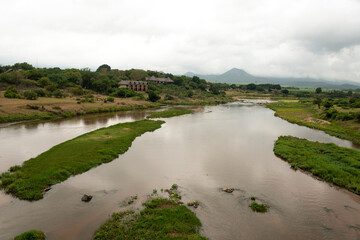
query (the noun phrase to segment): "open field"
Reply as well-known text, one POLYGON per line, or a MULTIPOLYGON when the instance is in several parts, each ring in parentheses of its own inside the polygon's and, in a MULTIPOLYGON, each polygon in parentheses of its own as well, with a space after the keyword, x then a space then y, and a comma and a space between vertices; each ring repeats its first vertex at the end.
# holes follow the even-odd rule
POLYGON ((62 117, 68 117, 90 113, 117 111, 137 109, 144 109, 158 106, 159 105, 147 101, 128 98, 114 98, 114 102, 103 102, 108 96, 100 95, 94 95, 93 102, 83 102, 78 100, 80 99, 75 97, 57 98, 40 97, 36 100, 16 99, 12 99, 3 97, 3 93, 0 93, 0 123, 25 120, 42 119, 48 119, 62 117))
POLYGON ((25 200, 40 200, 43 196, 44 190, 50 186, 63 181, 71 176, 85 172, 98 165, 111 161, 127 151, 136 137, 140 136, 146 132, 153 131, 161 127, 164 121, 142 120, 141 121, 117 124, 109 127, 96 130, 85 134, 55 146, 36 157, 25 161, 22 166, 13 166, 6 172, 1 175, 1 187, 8 193, 25 200))
POLYGON ((292 167, 296 169, 299 168, 312 174, 330 183, 336 184, 338 186, 343 187, 356 194, 360 194, 360 152, 356 150, 347 148, 339 147, 331 143, 326 144, 322 143, 309 141, 307 140, 289 136, 280 136, 274 146, 274 152, 276 155, 290 163, 292 167))
MULTIPOLYGON (((344 121, 338 120, 325 120, 321 118, 321 115, 324 110, 323 108, 319 109, 316 105, 314 105, 310 102, 303 102, 296 100, 279 100, 278 102, 266 104, 268 105, 266 106, 275 111, 275 115, 288 121, 294 123, 312 128, 318 129, 323 131, 333 136, 334 136, 351 141, 357 144, 360 144, 360 123, 355 120, 344 121)), ((360 111, 356 109, 352 111, 360 111)))

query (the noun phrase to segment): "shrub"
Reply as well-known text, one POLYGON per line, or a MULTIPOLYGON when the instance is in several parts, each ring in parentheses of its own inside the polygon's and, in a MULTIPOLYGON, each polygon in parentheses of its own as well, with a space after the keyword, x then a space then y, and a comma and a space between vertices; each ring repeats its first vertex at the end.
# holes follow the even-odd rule
POLYGON ((63 96, 63 95, 60 90, 56 89, 58 90, 56 90, 52 93, 54 97, 58 98, 62 98, 63 96))
POLYGON ((106 100, 110 102, 114 102, 114 98, 109 96, 106 100))
POLYGON ((191 96, 192 98, 194 94, 193 91, 189 90, 187 93, 187 97, 191 98, 191 96))
POLYGON ((55 84, 51 84, 47 86, 46 85, 46 90, 52 92, 54 92, 56 89, 56 85, 55 84))
POLYGON ((152 102, 154 102, 158 101, 161 97, 154 92, 155 91, 149 90, 148 93, 149 100, 152 102))
POLYGON ((25 91, 24 93, 24 97, 28 100, 35 100, 39 97, 38 96, 35 91, 25 91))
POLYGON ((71 93, 76 96, 79 96, 84 94, 84 91, 81 86, 77 86, 79 87, 75 87, 71 89, 71 93))
POLYGON ((45 95, 45 91, 42 89, 37 89, 33 91, 39 96, 37 97, 44 97, 45 95))
POLYGON ((15 88, 11 86, 12 87, 9 87, 6 91, 4 95, 4 97, 9 98, 19 98, 20 100, 21 96, 17 93, 19 92, 15 89, 17 88, 15 88))
POLYGON ((174 97, 168 94, 167 93, 164 99, 167 100, 174 100, 174 97))

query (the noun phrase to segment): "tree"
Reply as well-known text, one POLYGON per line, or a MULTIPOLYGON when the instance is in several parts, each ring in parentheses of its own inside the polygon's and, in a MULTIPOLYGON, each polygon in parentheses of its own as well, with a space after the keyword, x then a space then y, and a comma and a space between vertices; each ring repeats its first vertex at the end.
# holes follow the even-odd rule
POLYGON ((22 62, 24 63, 17 63, 12 66, 12 68, 17 69, 27 70, 31 70, 35 68, 34 67, 26 62, 22 62))
POLYGON ((49 78, 45 77, 43 77, 38 80, 38 84, 42 87, 45 87, 51 84, 52 84, 52 83, 49 78))
POLYGON ((317 89, 316 87, 316 93, 319 94, 323 91, 322 90, 319 86, 317 89))
POLYGON ((256 85, 253 83, 251 83, 247 85, 246 88, 246 89, 251 90, 256 90, 256 85))
POLYGON ((200 78, 197 76, 193 76, 192 79, 192 81, 198 84, 200 83, 200 78))
POLYGON ((288 95, 289 93, 290 92, 286 89, 284 89, 281 91, 284 95, 288 95))
POLYGON ((313 104, 317 104, 319 109, 320 109, 322 101, 323 100, 319 97, 317 97, 313 100, 313 104))
POLYGON ((111 67, 110 66, 106 64, 103 64, 97 68, 96 72, 106 72, 111 71, 111 67))
POLYGON ((130 79, 138 81, 136 80, 146 80, 144 79, 148 76, 146 71, 139 69, 133 69, 131 70, 130 79))
POLYGON ((77 85, 80 85, 82 82, 82 78, 81 74, 78 70, 72 69, 70 70, 66 70, 66 75, 65 73, 67 80, 67 81, 71 82, 77 85))

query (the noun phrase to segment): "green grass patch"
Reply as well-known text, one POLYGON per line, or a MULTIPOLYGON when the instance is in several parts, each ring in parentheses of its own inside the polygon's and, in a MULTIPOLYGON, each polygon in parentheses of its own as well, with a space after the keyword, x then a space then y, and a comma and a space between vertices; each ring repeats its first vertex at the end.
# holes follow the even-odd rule
POLYGON ((110 219, 105 223, 94 233, 94 240, 123 239, 141 239, 145 240, 164 239, 178 239, 205 240, 207 238, 199 234, 199 230, 201 226, 201 222, 192 211, 191 211, 178 200, 162 198, 154 198, 143 204, 146 207, 138 213, 133 211, 129 211, 114 213, 110 219))
POLYGON ((12 114, 5 116, 0 116, 0 123, 15 122, 19 121, 34 120, 42 120, 53 119, 60 116, 57 115, 52 113, 30 113, 28 114, 12 114))
POLYGON ((25 232, 15 237, 14 240, 44 240, 46 239, 45 234, 41 231, 35 230, 31 230, 26 232, 25 232))
POLYGON ((171 109, 169 110, 162 111, 158 112, 155 112, 147 116, 147 118, 168 118, 176 116, 178 116, 188 114, 190 114, 194 111, 187 109, 171 109))
POLYGON ((7 193, 11 194, 20 199, 29 200, 37 200, 42 198, 44 189, 50 186, 63 181, 71 176, 83 173, 94 167, 104 163, 109 162, 118 157, 118 155, 126 152, 136 138, 146 132, 155 130, 161 127, 164 121, 142 120, 137 122, 122 123, 90 132, 55 146, 49 150, 32 159, 25 161, 21 167, 16 167, 10 168, 11 172, 9 171, 2 174, 0 187, 4 189, 7 193))
POLYGON ((259 212, 263 213, 268 211, 268 207, 264 204, 258 204, 258 203, 254 201, 255 202, 253 202, 248 206, 255 212, 259 212))
POLYGON ((292 123, 324 131, 330 135, 334 136, 351 141, 357 144, 360 144, 360 131, 358 130, 360 127, 360 123, 355 120, 345 122, 340 120, 325 120, 321 118, 322 113, 324 109, 319 109, 309 101, 278 101, 280 102, 271 103, 267 104, 267 107, 275 111, 275 115, 292 123))
POLYGON ((331 143, 323 144, 325 143, 314 142, 290 136, 280 136, 276 142, 274 148, 274 153, 278 156, 287 161, 296 169, 298 168, 310 172, 314 175, 330 183, 343 187, 356 194, 360 194, 360 151, 352 149, 341 147, 331 143))

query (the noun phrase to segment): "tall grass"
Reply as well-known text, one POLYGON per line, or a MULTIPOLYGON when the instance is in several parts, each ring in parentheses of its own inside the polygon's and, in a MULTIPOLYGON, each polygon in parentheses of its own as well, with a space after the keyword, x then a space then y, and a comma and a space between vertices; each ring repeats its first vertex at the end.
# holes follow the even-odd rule
POLYGON ((343 187, 356 194, 360 194, 360 151, 352 149, 341 147, 331 143, 324 143, 314 142, 290 136, 280 136, 274 146, 274 153, 278 156, 287 161, 296 169, 298 168, 310 172, 314 175, 330 183, 343 187))

